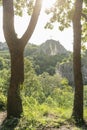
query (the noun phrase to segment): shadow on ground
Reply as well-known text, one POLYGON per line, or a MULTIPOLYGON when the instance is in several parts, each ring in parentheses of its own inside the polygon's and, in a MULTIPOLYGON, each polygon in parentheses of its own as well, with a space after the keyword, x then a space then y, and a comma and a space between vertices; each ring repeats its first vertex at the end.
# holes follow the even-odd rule
POLYGON ((83 121, 85 122, 74 123, 76 122, 71 118, 67 120, 66 120, 63 122, 57 127, 44 127, 43 129, 41 128, 36 129, 38 130, 87 130, 87 122, 83 121))
MULTIPOLYGON (((40 128, 40 127, 36 129, 39 130, 76 130, 74 129, 79 130, 87 130, 87 122, 85 122, 82 124, 78 123, 80 124, 76 124, 75 121, 74 123, 72 119, 67 119, 69 120, 66 120, 57 127, 46 127, 40 128)), ((0 127, 0 130, 15 130, 15 129, 17 126, 20 120, 19 118, 11 118, 9 119, 5 118, 5 119, 2 123, 0 127)), ((26 128, 22 129, 25 130, 26 130, 26 128)))
POLYGON ((2 123, 0 127, 0 130, 14 130, 18 123, 19 123, 19 119, 17 118, 11 118, 9 119, 5 118, 5 119, 2 123))

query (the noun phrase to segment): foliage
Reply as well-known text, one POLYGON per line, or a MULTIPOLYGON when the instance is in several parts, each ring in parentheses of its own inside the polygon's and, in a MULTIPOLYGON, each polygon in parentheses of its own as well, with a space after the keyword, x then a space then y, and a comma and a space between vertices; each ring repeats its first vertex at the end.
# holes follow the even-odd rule
POLYGON ((7 95, 7 91, 9 84, 10 76, 10 72, 8 70, 4 69, 1 71, 0 70, 0 75, 2 75, 0 79, 0 91, 4 93, 6 95, 7 95))
POLYGON ((27 130, 27 129, 34 130, 34 129, 36 130, 37 128, 41 129, 40 128, 50 127, 49 126, 53 127, 57 127, 60 126, 61 122, 62 124, 66 118, 67 117, 68 119, 70 116, 70 112, 68 116, 68 117, 66 115, 66 110, 63 108, 58 108, 46 101, 46 102, 42 104, 38 104, 38 103, 32 96, 31 98, 27 97, 27 100, 26 98, 22 100, 24 101, 25 104, 24 109, 24 113, 23 117, 20 121, 17 127, 16 128, 17 130, 21 129, 20 130, 24 129, 27 130), (27 102, 26 104, 25 102, 26 100, 27 102))
POLYGON ((41 75, 39 75, 39 80, 41 83, 42 89, 43 87, 43 91, 46 97, 48 97, 50 94, 51 96, 51 94, 56 87, 61 87, 61 80, 62 80, 61 76, 57 74, 57 75, 52 76, 45 72, 41 75))
POLYGON ((55 73, 55 67, 57 63, 58 62, 62 62, 63 59, 68 57, 68 55, 61 54, 60 56, 60 54, 53 56, 49 56, 42 54, 43 55, 39 54, 33 57, 35 58, 32 60, 34 60, 34 64, 35 70, 37 74, 42 74, 43 72, 47 72, 51 75, 54 75, 55 73))
MULTIPOLYGON (((75 7, 74 8, 74 4, 75 0, 74 1, 70 0, 56 0, 56 1, 53 6, 49 9, 48 9, 45 11, 47 15, 48 15, 52 14, 51 15, 50 19, 45 26, 45 28, 48 28, 53 29, 55 21, 56 22, 58 22, 58 28, 61 32, 62 31, 66 28, 68 28, 72 26, 73 15, 75 7)), ((87 7, 86 9, 87 5, 87 1, 85 0, 83 2, 82 17, 81 21, 83 22, 81 22, 82 26, 82 37, 81 35, 82 39, 82 43, 83 43, 87 42, 87 34, 86 30, 87 26, 87 7)))
MULTIPOLYGON (((32 44, 29 43, 26 47, 24 52, 24 56, 28 58, 26 59, 28 59, 32 62, 34 69, 35 67, 35 73, 36 71, 37 75, 44 73, 42 72, 47 72, 51 75, 54 75, 55 73, 55 69, 57 62, 61 63, 63 60, 67 60, 67 59, 71 53, 72 52, 67 52, 67 54, 60 54, 51 56, 46 54, 44 54, 44 52, 40 50, 40 46, 39 46, 32 44)), ((0 53, 3 57, 4 59, 5 57, 5 63, 6 61, 6 57, 9 61, 10 58, 6 50, 2 51, 0 51, 0 53)))
MULTIPOLYGON (((56 64, 56 60, 58 63, 58 60, 61 61, 62 58, 58 59, 57 60, 57 56, 53 57, 46 57, 45 55, 41 56, 40 55, 38 59, 34 54, 34 60, 36 60, 34 64, 38 66, 35 69, 39 70, 39 74, 42 74, 38 76, 37 76, 33 67, 34 67, 29 59, 25 59, 25 81, 23 86, 21 86, 21 93, 23 101, 24 111, 21 119, 20 120, 20 121, 15 129, 16 130, 24 130, 22 129, 29 130, 34 130, 37 128, 43 128, 51 126, 52 127, 58 127, 62 124, 60 123, 64 123, 66 119, 70 118, 72 108, 73 96, 73 89, 68 85, 68 81, 65 79, 64 79, 59 75, 53 75, 54 73, 54 67, 56 64), (49 63, 51 63, 51 66, 49 66, 49 63), (46 68, 41 68, 40 64, 41 66, 46 68), (49 73, 44 72, 46 71, 49 72, 49 73), (48 64, 48 68, 45 67, 47 67, 48 64), (53 70, 53 72, 50 71, 53 70), (50 72, 51 75, 49 75, 50 72), (55 61, 53 60, 56 59, 55 61)), ((50 20, 51 23, 55 22, 56 19, 60 24, 59 28, 61 31, 65 28, 63 27, 69 27, 70 25, 70 19, 69 19, 73 14, 73 10, 74 9, 68 8, 73 6, 69 4, 73 4, 68 0, 68 5, 67 3, 59 0, 60 1, 56 2, 56 6, 54 7, 58 7, 59 5, 60 10, 55 9, 51 10, 52 12, 57 11, 58 13, 59 14, 54 14, 50 20), (66 9, 69 12, 67 13, 66 14, 66 9), (63 8, 61 7, 65 7, 65 11, 63 8)), ((9 69, 10 63, 9 65, 9 60, 4 60, 1 56, 0 61, 0 75, 2 75, 2 77, 0 77, 0 91, 1 96, 0 101, 1 105, 4 104, 6 104, 6 97, 5 97, 7 89, 9 77, 9 69)), ((25 1, 17 1, 18 3, 14 5, 19 9, 19 12, 15 12, 18 13, 21 17, 24 6, 24 2, 25 1), (22 2, 23 2, 23 3, 19 3, 22 2)), ((8 119, 6 126, 10 126, 9 127, 15 124, 15 119, 10 119, 9 121, 8 119)), ((85 87, 84 105, 85 109, 87 106, 87 90, 85 87)), ((38 48, 34 47, 36 48, 31 49, 31 54, 33 49, 33 51, 34 51, 38 48)), ((86 26, 85 24, 83 27, 83 30, 85 30, 86 26)), ((50 11, 46 12, 49 13, 49 12, 50 11)), ((31 5, 32 7, 32 2, 31 5)))
POLYGON ((85 86, 84 89, 84 106, 87 107, 87 86, 85 86))
POLYGON ((25 54, 24 52, 25 56, 32 56, 36 55, 38 48, 38 46, 33 44, 30 44, 30 43, 26 46, 25 50, 25 54))
POLYGON ((5 110, 6 110, 6 95, 5 97, 1 91, 0 92, 0 111, 5 110))
POLYGON ((7 54, 6 56, 4 55, 3 54, 1 58, 0 56, 0 73, 1 77, 0 78, 0 91, 6 95, 7 93, 7 89, 9 84, 10 74, 10 69, 9 71, 10 67, 10 61, 8 57, 7 58, 7 54))
POLYGON ((15 14, 21 16, 23 15, 24 7, 26 9, 28 14, 31 15, 33 11, 34 1, 35 0, 28 0, 30 1, 24 0, 15 0, 14 3, 15 10, 15 14))
MULTIPOLYGON (((53 75, 49 75, 51 74, 45 72, 40 75, 36 75, 34 66, 29 57, 26 57, 25 60, 25 81, 23 85, 20 89, 21 89, 21 95, 23 102, 23 111, 22 116, 20 119, 20 120, 16 118, 12 118, 6 121, 2 128, 8 130, 11 128, 15 127, 14 130, 29 130, 44 129, 47 127, 59 127, 64 124, 68 125, 67 124, 71 121, 71 123, 73 122, 70 118, 72 110, 73 99, 73 95, 74 91, 72 87, 68 85, 68 83, 67 79, 63 78, 59 75, 57 74, 53 75), (67 119, 68 121, 68 122, 66 121, 67 119)), ((0 76, 1 74, 0 81, 0 101, 2 108, 1 106, 0 110, 4 109, 5 111, 6 107, 6 97, 7 89, 9 85, 8 82, 10 73, 9 69, 10 65, 7 64, 9 63, 5 61, 7 58, 9 62, 9 59, 6 55, 6 59, 4 54, 4 58, 0 58, 2 63, 3 63, 2 66, 4 66, 0 71, 0 76)), ((85 86, 84 95, 84 102, 85 116, 85 120, 87 117, 87 110, 86 112, 87 106, 87 86, 85 86)))
POLYGON ((35 75, 35 71, 34 71, 32 63, 27 59, 25 59, 25 65, 26 63, 25 68, 25 79, 22 92, 23 92, 25 96, 30 96, 28 97, 32 96, 37 99, 40 103, 43 102, 44 98, 45 98, 42 90, 41 85, 36 74, 35 75))
POLYGON ((37 74, 38 75, 44 73, 42 72, 47 72, 51 75, 54 75, 55 73, 55 67, 57 63, 58 62, 62 62, 63 59, 67 59, 69 57, 70 53, 71 52, 67 52, 66 54, 50 55, 49 54, 49 48, 48 46, 48 51, 47 52, 48 54, 46 54, 41 50, 44 50, 45 46, 47 47, 46 44, 47 43, 43 44, 40 46, 35 45, 31 44, 28 44, 25 50, 25 57, 28 57, 32 62, 34 66, 35 70, 35 71, 37 74))
POLYGON ((50 20, 46 25, 45 27, 47 28, 51 28, 49 27, 54 25, 52 24, 57 21, 59 24, 58 23, 59 27, 58 25, 59 30, 63 31, 65 27, 66 28, 67 28, 71 26, 71 22, 73 14, 73 1, 69 0, 64 0, 66 1, 60 0, 56 0, 55 4, 49 9, 46 10, 46 12, 49 16, 50 12, 52 14, 50 20))
POLYGON ((10 65, 10 61, 7 55, 4 56, 3 54, 2 57, 0 55, 0 70, 7 69, 9 69, 10 65))

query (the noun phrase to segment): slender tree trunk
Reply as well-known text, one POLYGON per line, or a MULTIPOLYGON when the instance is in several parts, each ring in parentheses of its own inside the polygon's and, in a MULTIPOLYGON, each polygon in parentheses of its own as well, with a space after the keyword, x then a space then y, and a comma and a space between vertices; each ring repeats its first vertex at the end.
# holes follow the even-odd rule
POLYGON ((11 75, 10 86, 8 92, 8 96, 7 100, 8 98, 7 105, 7 117, 9 118, 11 115, 15 117, 20 117, 21 114, 23 110, 22 109, 22 102, 20 96, 20 84, 21 86, 24 80, 24 60, 23 53, 23 49, 18 49, 18 47, 15 47, 15 50, 14 48, 11 52, 10 50, 11 58, 11 75))
POLYGON ((76 122, 78 122, 78 123, 83 121, 83 82, 82 78, 81 65, 81 19, 82 5, 83 1, 81 0, 76 0, 75 6, 75 10, 74 15, 73 22, 74 38, 73 54, 73 60, 74 74, 75 88, 74 101, 73 112, 72 116, 73 116, 76 122))

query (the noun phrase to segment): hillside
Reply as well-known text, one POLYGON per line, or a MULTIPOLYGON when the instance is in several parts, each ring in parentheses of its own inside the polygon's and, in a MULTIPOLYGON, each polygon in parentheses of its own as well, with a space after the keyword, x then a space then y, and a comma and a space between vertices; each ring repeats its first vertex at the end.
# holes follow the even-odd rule
POLYGON ((32 60, 33 58, 34 67, 37 74, 42 74, 43 72, 47 72, 52 75, 55 73, 55 69, 57 62, 61 63, 63 59, 65 59, 69 57, 70 52, 69 52, 61 45, 59 41, 57 41, 50 39, 43 43, 39 46, 32 44, 28 44, 26 47, 25 52, 25 56, 31 57, 32 60))
MULTIPOLYGON (((27 45, 24 52, 25 57, 29 57, 30 61, 31 59, 33 63, 33 65, 37 74, 42 74, 43 72, 47 72, 52 75, 55 73, 55 69, 57 62, 61 63, 63 59, 68 58, 69 54, 71 53, 69 52, 63 47, 59 41, 56 41, 51 39, 49 40, 48 40, 40 45, 37 45, 29 43, 27 45)), ((3 53, 3 55, 6 51, 7 53, 8 48, 6 43, 0 43, 0 47, 1 53, 3 53), (4 53, 2 52, 4 51, 4 53)))

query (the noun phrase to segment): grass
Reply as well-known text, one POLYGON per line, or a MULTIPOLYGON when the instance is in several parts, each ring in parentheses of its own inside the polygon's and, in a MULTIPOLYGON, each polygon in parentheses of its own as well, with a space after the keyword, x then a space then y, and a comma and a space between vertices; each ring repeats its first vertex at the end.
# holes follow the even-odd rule
MULTIPOLYGON (((59 128, 64 127, 65 130, 67 130, 68 128, 68 130, 72 128, 72 130, 87 130, 87 127, 81 126, 83 127, 79 127, 75 126, 75 122, 74 121, 71 117, 72 111, 72 107, 71 103, 65 106, 65 102, 64 101, 64 106, 62 102, 62 106, 58 106, 60 105, 56 103, 58 102, 53 101, 55 102, 52 104, 49 103, 51 102, 45 102, 41 104, 34 98, 32 97, 22 97, 23 103, 23 110, 22 117, 20 119, 14 118, 10 118, 12 119, 6 120, 6 121, 3 125, 1 130, 10 130, 10 128, 12 128, 11 130, 43 130, 44 128, 48 128, 50 127, 55 128, 59 128)), ((87 119, 87 107, 85 104, 84 109, 84 117, 86 121, 87 119)), ((1 98, 0 100, 3 99, 5 98, 1 98)), ((66 97, 67 99, 67 96, 66 97)))
MULTIPOLYGON (((68 130, 72 128, 72 130, 87 130, 87 128, 83 127, 79 127, 75 126, 75 123, 71 117, 72 112, 72 108, 71 107, 69 108, 61 107, 51 106, 51 107, 47 104, 41 104, 41 105, 36 102, 36 104, 24 106, 24 111, 21 118, 19 119, 15 118, 11 118, 11 119, 5 121, 1 130, 41 130, 45 129, 48 130, 45 128, 57 128, 57 129, 62 127, 66 130, 68 129, 68 130)), ((85 119, 87 119, 87 111, 86 107, 84 112, 85 116, 85 119)))
MULTIPOLYGON (((12 118, 8 120, 5 122, 3 128, 5 128, 0 130, 44 130, 42 129, 49 130, 46 128, 54 128, 58 129, 62 127, 66 130, 72 129, 73 130, 87 130, 87 126, 86 129, 84 126, 80 127, 75 126, 75 124, 72 118, 69 117, 71 117, 72 109, 73 108, 62 108, 64 107, 60 108, 56 107, 52 106, 54 107, 49 107, 48 105, 44 104, 40 105, 36 104, 33 104, 33 107, 24 107, 24 113, 23 113, 21 118, 20 119, 20 120, 16 118, 12 118), (14 129, 9 129, 12 128, 14 129)), ((86 113, 86 108, 85 111, 86 113)), ((87 114, 86 115, 87 117, 87 114)))

